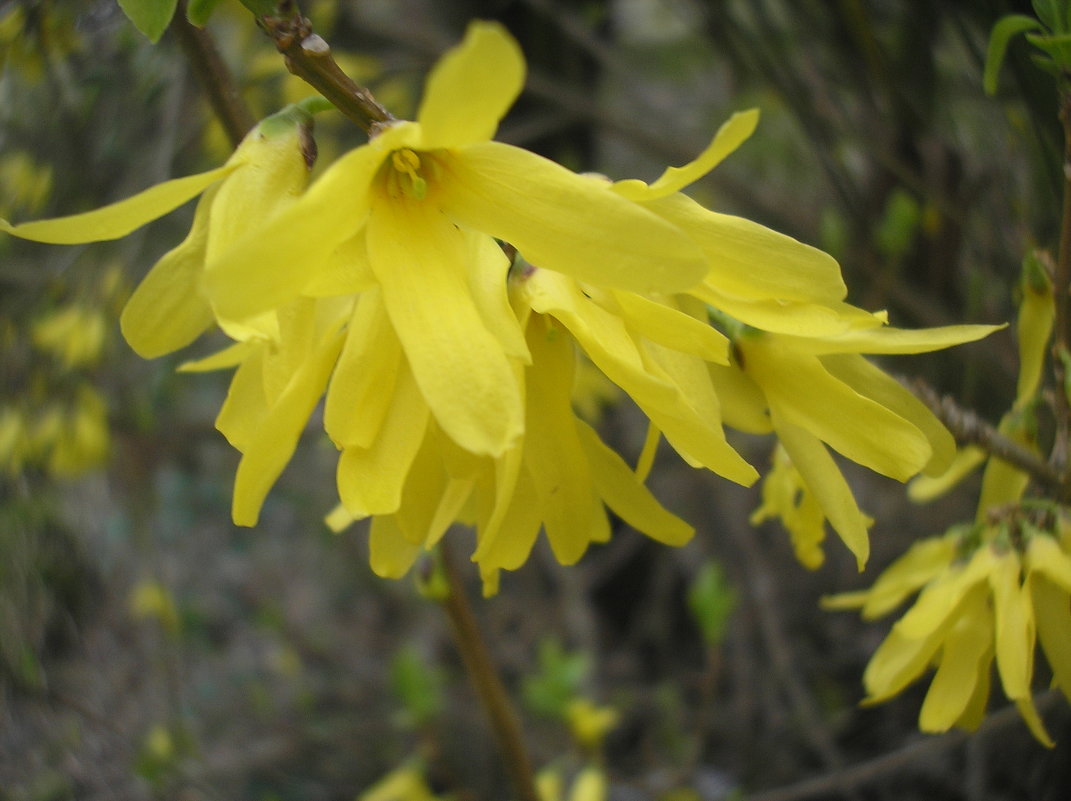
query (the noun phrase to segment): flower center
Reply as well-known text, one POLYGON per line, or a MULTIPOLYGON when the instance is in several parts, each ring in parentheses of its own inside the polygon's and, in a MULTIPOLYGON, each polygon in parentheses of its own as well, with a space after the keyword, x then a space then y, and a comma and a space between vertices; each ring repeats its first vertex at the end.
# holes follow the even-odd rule
POLYGON ((406 148, 391 152, 388 173, 386 177, 388 193, 393 197, 407 197, 422 201, 427 196, 428 188, 427 173, 436 174, 437 170, 433 159, 426 154, 424 159, 411 149, 406 148))

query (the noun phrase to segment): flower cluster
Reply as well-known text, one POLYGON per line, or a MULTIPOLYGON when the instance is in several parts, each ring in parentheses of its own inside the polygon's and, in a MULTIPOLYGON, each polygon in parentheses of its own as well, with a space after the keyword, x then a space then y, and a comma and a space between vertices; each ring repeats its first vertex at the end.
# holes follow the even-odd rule
POLYGON ((749 221, 707 210, 681 193, 750 136, 759 116, 754 111, 733 115, 698 158, 649 184, 580 175, 517 147, 492 141, 497 125, 522 88, 525 68, 517 44, 498 26, 478 22, 432 72, 416 119, 382 127, 369 143, 339 158, 307 187, 308 115, 299 107, 263 121, 220 169, 168 182, 110 207, 68 218, 13 226, 0 220, 0 230, 37 241, 68 242, 115 238, 202 192, 189 237, 154 266, 123 312, 122 331, 136 351, 150 357, 178 350, 215 322, 235 343, 186 369, 236 368, 217 426, 240 453, 232 513, 236 524, 255 525, 265 496, 291 457, 312 411, 323 397, 325 430, 340 452, 336 479, 342 506, 329 517, 334 526, 371 517, 371 562, 379 575, 400 576, 457 521, 477 530, 475 554, 489 592, 501 571, 524 563, 541 529, 561 563, 575 563, 591 543, 609 539, 608 507, 630 525, 663 543, 683 544, 693 529, 662 506, 644 484, 654 446, 662 436, 688 463, 749 486, 759 474, 728 442, 724 427, 775 433, 821 513, 811 513, 811 532, 826 518, 862 564, 867 559, 867 523, 827 448, 898 480, 942 470, 955 452, 949 435, 921 404, 860 354, 918 353, 983 337, 992 327, 960 326, 922 331, 888 329, 884 316, 849 306, 838 266, 828 255, 749 221), (639 470, 628 466, 573 409, 578 353, 582 353, 648 415, 652 432, 639 470))

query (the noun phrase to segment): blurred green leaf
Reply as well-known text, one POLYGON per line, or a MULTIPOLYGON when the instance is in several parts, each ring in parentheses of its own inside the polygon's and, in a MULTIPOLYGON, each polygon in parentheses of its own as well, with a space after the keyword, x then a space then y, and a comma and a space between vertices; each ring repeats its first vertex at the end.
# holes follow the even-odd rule
POLYGON ((158 41, 174 15, 178 0, 118 0, 119 6, 139 31, 154 43, 158 41))
POLYGON ((442 690, 443 680, 440 672, 427 664, 425 659, 413 645, 406 645, 396 652, 390 665, 390 677, 392 689, 403 706, 405 722, 410 725, 419 726, 430 722, 440 714, 442 707, 442 690))
POLYGON ((565 717, 571 700, 581 693, 582 685, 590 670, 590 657, 584 652, 567 653, 556 639, 547 639, 541 642, 538 654, 539 672, 524 679, 522 692, 525 703, 535 713, 549 717, 565 717))
POLYGON ((909 193, 901 189, 895 189, 888 197, 883 215, 875 232, 875 243, 880 253, 886 257, 895 260, 901 259, 908 254, 915 240, 921 221, 921 211, 918 201, 909 193))
POLYGON ((998 77, 1010 40, 1015 36, 1026 31, 1042 29, 1037 19, 1023 15, 1010 15, 1002 18, 995 24, 990 36, 985 65, 983 84, 986 94, 991 95, 996 94, 998 77))
POLYGON ((710 559, 699 571, 688 592, 688 606, 707 644, 711 646, 718 646, 724 637, 728 621, 736 606, 737 594, 726 578, 719 562, 710 559))
POLYGON ((219 4, 220 0, 190 0, 187 10, 187 19, 193 25, 197 27, 204 27, 211 15, 219 4))
POLYGON ((1057 33, 1064 33, 1068 31, 1068 0, 1033 0, 1032 5, 1037 16, 1048 29, 1057 33))

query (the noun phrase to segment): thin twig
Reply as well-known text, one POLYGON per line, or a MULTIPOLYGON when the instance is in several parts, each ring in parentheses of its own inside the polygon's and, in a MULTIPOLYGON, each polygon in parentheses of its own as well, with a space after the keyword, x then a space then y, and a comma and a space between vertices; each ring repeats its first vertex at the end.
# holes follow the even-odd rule
POLYGON ((1071 415, 1065 385, 1067 369, 1064 359, 1070 354, 1068 308, 1071 285, 1071 91, 1062 80, 1059 99, 1060 115, 1065 141, 1064 159, 1062 164, 1063 182, 1063 204, 1060 237, 1054 280, 1055 311, 1052 348, 1055 383, 1056 388, 1054 409, 1055 423, 1055 436, 1050 460, 1056 470, 1062 471, 1066 468, 1068 460, 1068 436, 1071 429, 1071 415))
MULTIPOLYGON (((944 751, 960 745, 972 737, 977 738, 1004 728, 1020 719, 1019 712, 1015 705, 1011 705, 989 716, 975 733, 957 731, 937 737, 926 736, 896 750, 847 768, 800 782, 789 786, 748 795, 749 801, 799 801, 829 794, 847 787, 860 787, 901 771, 908 765, 936 757, 944 751)), ((1039 711, 1044 711, 1055 704, 1061 694, 1056 690, 1050 690, 1035 697, 1035 703, 1039 711)))
POLYGON ((393 121, 394 117, 378 103, 368 90, 360 86, 347 76, 335 61, 328 43, 313 31, 310 21, 300 13, 296 3, 291 0, 280 0, 277 10, 278 16, 258 17, 257 22, 273 41, 277 49, 284 57, 288 70, 314 87, 342 113, 372 137, 384 126, 393 121))
POLYGON ((460 652, 469 677, 491 725, 518 797, 522 801, 540 801, 535 785, 531 759, 528 754, 517 715, 502 684, 467 598, 464 586, 447 542, 443 541, 439 546, 449 590, 447 597, 440 602, 450 620, 455 642, 460 652))
POLYGON ((186 0, 180 0, 170 26, 171 33, 175 36, 186 55, 187 61, 208 98, 215 114, 223 126, 233 146, 237 146, 255 123, 253 115, 241 97, 231 74, 208 32, 193 25, 186 18, 186 0))
POLYGON ((960 444, 975 444, 991 455, 1027 472, 1033 480, 1056 493, 1058 497, 1064 497, 1070 492, 1068 477, 1064 472, 1021 445, 1006 437, 972 411, 960 407, 951 396, 940 396, 931 386, 917 379, 909 382, 908 386, 946 426, 960 444))

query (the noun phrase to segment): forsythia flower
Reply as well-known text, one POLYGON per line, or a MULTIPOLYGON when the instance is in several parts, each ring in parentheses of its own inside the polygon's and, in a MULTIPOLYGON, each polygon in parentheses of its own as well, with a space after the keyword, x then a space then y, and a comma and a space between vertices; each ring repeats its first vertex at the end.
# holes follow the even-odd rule
POLYGON ((1004 692, 1015 704, 1038 741, 1052 745, 1032 700, 1031 682, 1035 644, 1039 640, 1053 670, 1055 683, 1071 698, 1071 610, 1071 555, 1057 538, 1025 521, 1002 526, 967 526, 951 530, 946 536, 922 540, 892 564, 870 590, 826 598, 827 609, 861 608, 865 620, 885 615, 914 593, 921 592, 912 608, 898 621, 870 661, 864 675, 868 703, 878 703, 898 694, 933 665, 937 669, 920 711, 919 726, 925 732, 943 732, 956 725, 973 731, 983 719, 990 689, 991 665, 995 662, 1004 692), (1019 526, 1014 537, 1009 525, 1019 526))
POLYGON ((698 158, 649 184, 577 175, 545 159, 490 138, 523 85, 525 65, 515 42, 497 25, 477 22, 431 72, 416 120, 383 124, 368 143, 341 157, 307 188, 307 114, 296 108, 260 123, 221 169, 165 183, 96 212, 0 229, 26 238, 59 243, 115 238, 203 192, 188 237, 151 269, 122 314, 123 333, 141 355, 156 356, 186 345, 215 321, 235 343, 186 369, 237 368, 216 425, 242 454, 234 489, 234 522, 255 525, 266 494, 290 458, 315 405, 324 396, 324 428, 340 452, 336 479, 342 506, 329 517, 333 527, 371 517, 371 565, 380 575, 400 576, 457 521, 476 527, 476 552, 487 592, 495 590, 499 570, 522 565, 542 529, 561 563, 576 562, 589 546, 611 536, 607 509, 662 543, 683 544, 693 529, 663 507, 643 483, 661 435, 689 463, 749 486, 759 475, 728 443, 722 424, 777 434, 821 510, 861 562, 867 557, 866 522, 825 446, 899 480, 948 461, 950 438, 928 411, 859 354, 918 352, 976 339, 993 329, 976 325, 909 333, 883 328, 884 318, 850 306, 837 263, 826 254, 747 220, 706 210, 680 191, 716 166, 755 129, 757 111, 733 115, 698 158), (639 467, 632 469, 573 410, 577 353, 582 352, 652 420, 639 467))

